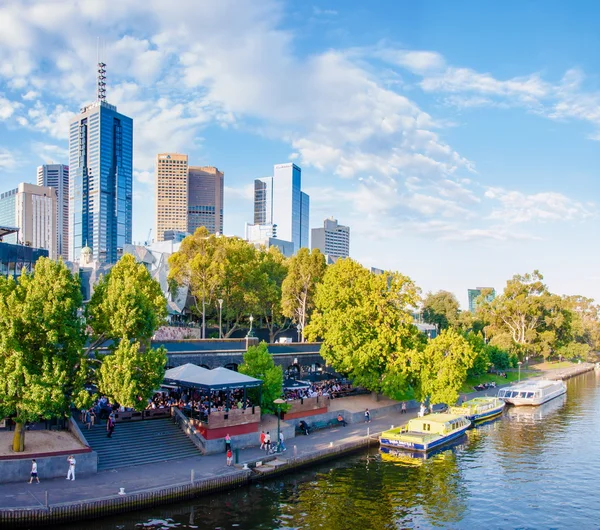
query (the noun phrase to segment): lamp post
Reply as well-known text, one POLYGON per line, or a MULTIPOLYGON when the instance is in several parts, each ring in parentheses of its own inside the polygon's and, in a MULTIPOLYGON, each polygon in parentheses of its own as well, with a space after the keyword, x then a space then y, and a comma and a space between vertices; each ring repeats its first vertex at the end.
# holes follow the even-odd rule
POLYGON ((219 339, 222 339, 222 311, 223 299, 218 299, 219 307, 219 339))
POLYGON ((247 336, 250 337, 252 336, 252 331, 253 317, 251 314, 249 318, 250 326, 249 331, 247 336))
POLYGON ((520 382, 520 375, 522 362, 520 361, 516 364, 518 364, 518 382, 520 382))
POLYGON ((281 405, 286 403, 283 399, 279 398, 273 401, 273 403, 277 405, 277 416, 278 420, 277 433, 277 453, 281 452, 280 441, 280 425, 281 409, 281 405))

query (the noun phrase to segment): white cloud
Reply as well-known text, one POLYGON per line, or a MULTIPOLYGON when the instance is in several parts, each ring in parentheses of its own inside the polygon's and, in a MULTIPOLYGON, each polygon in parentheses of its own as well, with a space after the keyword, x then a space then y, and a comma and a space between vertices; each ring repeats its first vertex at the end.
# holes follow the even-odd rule
POLYGON ((0 96, 0 120, 6 120, 13 116, 16 111, 22 107, 20 103, 8 100, 4 97, 0 96))
POLYGON ((9 170, 13 169, 17 166, 16 160, 12 152, 6 149, 0 148, 0 169, 9 170))

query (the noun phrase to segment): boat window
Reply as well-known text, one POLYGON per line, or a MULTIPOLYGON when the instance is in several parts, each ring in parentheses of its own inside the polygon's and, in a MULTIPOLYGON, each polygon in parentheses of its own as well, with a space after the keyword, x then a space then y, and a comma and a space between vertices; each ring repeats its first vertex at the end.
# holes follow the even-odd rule
POLYGON ((525 398, 526 396, 526 392, 520 392, 519 395, 520 398, 525 398))
POLYGON ((528 392, 526 397, 529 398, 533 398, 534 393, 532 392, 528 392))

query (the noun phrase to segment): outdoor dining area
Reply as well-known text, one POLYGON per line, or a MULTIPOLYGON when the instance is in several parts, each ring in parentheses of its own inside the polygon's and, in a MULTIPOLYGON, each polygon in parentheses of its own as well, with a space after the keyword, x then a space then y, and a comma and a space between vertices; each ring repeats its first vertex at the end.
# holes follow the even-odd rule
POLYGON ((260 401, 262 380, 251 377, 222 367, 215 368, 211 370, 189 363, 166 371, 162 387, 179 395, 178 406, 183 414, 187 416, 198 433, 207 440, 223 438, 228 434, 234 436, 257 432, 261 417, 260 401), (250 400, 249 389, 258 389, 253 394, 255 401, 250 400))

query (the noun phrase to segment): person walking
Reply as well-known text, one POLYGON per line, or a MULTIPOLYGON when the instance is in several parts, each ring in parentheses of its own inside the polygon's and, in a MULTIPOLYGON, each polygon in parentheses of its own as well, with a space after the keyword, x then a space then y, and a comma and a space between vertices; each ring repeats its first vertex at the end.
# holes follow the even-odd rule
POLYGON ((40 482, 38 475, 38 470, 37 463, 35 459, 32 459, 32 464, 29 484, 31 484, 34 478, 37 480, 37 483, 41 483, 40 482))
POLYGON ((370 416, 370 412, 368 408, 365 411, 364 415, 365 417, 365 422, 368 423, 371 421, 370 416))
POLYGON ((228 449, 226 456, 227 467, 232 465, 232 459, 233 457, 231 449, 228 449))
POLYGON ((284 442, 284 435, 282 431, 280 431, 279 436, 279 443, 280 451, 282 452, 286 451, 286 448, 284 442))
POLYGON ((112 438, 112 435, 115 429, 115 424, 112 418, 111 419, 110 415, 107 421, 107 436, 108 438, 112 438))
POLYGON ((265 434, 264 430, 262 430, 260 436, 260 448, 261 450, 264 449, 265 445, 265 434))
POLYGON ((406 402, 402 402, 401 413, 406 413, 406 411, 407 405, 406 407, 406 402))
POLYGON ((266 453, 269 454, 269 453, 271 449, 271 439, 269 431, 267 431, 267 432, 265 435, 264 444, 266 453))
POLYGON ((74 481, 75 479, 75 470, 76 460, 73 455, 70 455, 67 459, 69 466, 66 480, 70 480, 74 481))
POLYGON ((225 448, 226 452, 229 452, 231 449, 231 438, 229 434, 227 432, 225 439, 225 448))

